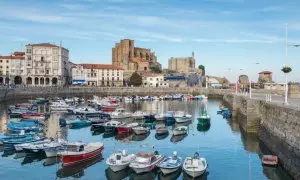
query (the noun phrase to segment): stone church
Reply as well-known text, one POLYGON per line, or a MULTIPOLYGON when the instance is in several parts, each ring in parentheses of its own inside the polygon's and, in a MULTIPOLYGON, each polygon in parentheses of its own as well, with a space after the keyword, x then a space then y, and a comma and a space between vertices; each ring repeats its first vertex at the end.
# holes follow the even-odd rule
POLYGON ((195 56, 193 51, 191 57, 171 57, 169 60, 168 65, 168 69, 171 70, 182 73, 185 73, 190 72, 195 70, 195 56))
POLYGON ((161 69, 161 64, 157 61, 157 57, 153 51, 152 53, 150 49, 135 47, 134 44, 134 40, 127 39, 123 39, 125 40, 122 40, 118 43, 116 43, 114 48, 112 48, 112 65, 119 66, 123 67, 125 71, 130 72, 138 71, 139 72, 147 72, 151 71, 151 68, 156 68, 161 69))

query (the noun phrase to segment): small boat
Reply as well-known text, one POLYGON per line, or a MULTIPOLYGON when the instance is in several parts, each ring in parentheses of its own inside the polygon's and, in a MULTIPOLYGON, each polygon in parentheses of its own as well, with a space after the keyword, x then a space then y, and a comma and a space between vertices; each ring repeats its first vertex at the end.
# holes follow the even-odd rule
POLYGON ((23 113, 22 115, 21 113, 21 118, 26 119, 43 120, 42 121, 46 119, 45 115, 41 113, 23 113))
POLYGON ((199 124, 203 124, 201 125, 206 124, 210 124, 210 117, 207 112, 206 107, 204 110, 203 108, 201 115, 197 117, 198 123, 199 124))
POLYGON ((168 128, 164 125, 157 125, 155 129, 156 129, 156 134, 160 135, 168 133, 168 128))
POLYGON ((87 120, 83 120, 78 119, 71 121, 70 125, 71 127, 72 128, 77 128, 86 127, 91 125, 91 122, 87 120))
POLYGON ((155 117, 156 121, 165 121, 165 114, 161 113, 162 114, 156 114, 155 117))
POLYGON ((45 138, 41 137, 37 137, 29 136, 29 137, 14 139, 9 140, 5 141, 3 141, 3 145, 7 147, 12 147, 17 144, 29 143, 43 140, 45 138))
POLYGON ((151 131, 150 130, 148 127, 138 126, 137 127, 133 127, 132 129, 135 134, 139 135, 144 134, 146 134, 151 131))
POLYGON ((135 154, 127 154, 126 150, 121 151, 123 152, 116 152, 110 155, 106 162, 107 165, 109 165, 110 169, 115 172, 117 172, 126 169, 129 165, 135 158, 136 157, 135 154))
MULTIPOLYGON (((58 141, 56 145, 55 144, 44 149, 45 154, 47 158, 54 157, 58 157, 58 153, 68 149, 68 142, 67 144, 64 140, 58 139, 58 141)), ((71 144, 71 148, 72 146, 74 144, 71 144)))
POLYGON ((27 136, 32 136, 32 134, 25 134, 25 131, 23 130, 21 130, 19 134, 11 134, 1 135, 0 138, 0 145, 2 145, 3 141, 11 140, 12 139, 25 138, 27 136))
MULTIPOLYGON (((35 144, 31 144, 26 147, 23 148, 23 150, 25 153, 32 154, 43 154, 43 155, 45 154, 45 150, 48 149, 52 148, 56 148, 59 149, 57 148, 63 149, 63 145, 62 143, 54 142, 49 142, 47 143, 35 144)), ((49 155, 48 157, 50 157, 49 155)))
POLYGON ((207 168, 207 163, 205 158, 199 157, 199 153, 197 151, 194 156, 195 157, 187 157, 184 162, 183 167, 184 172, 188 175, 194 178, 198 177, 205 173, 207 168))
POLYGON ((141 152, 137 154, 135 159, 134 161, 130 163, 129 167, 133 169, 133 171, 137 173, 138 174, 146 172, 149 172, 155 169, 157 164, 161 162, 164 158, 164 156, 160 154, 156 151, 153 153, 145 153, 141 152))
POLYGON ((15 150, 18 151, 23 151, 23 148, 29 147, 31 145, 38 145, 48 143, 52 142, 51 141, 50 139, 42 139, 38 141, 25 143, 19 144, 14 145, 15 150))
POLYGON ((83 143, 75 142, 77 143, 69 144, 68 145, 68 149, 64 151, 58 153, 58 157, 59 155, 61 158, 62 166, 67 166, 83 162, 84 161, 86 161, 97 156, 101 153, 104 148, 104 147, 103 143, 98 142, 90 143, 87 144, 83 143))
POLYGON ((277 166, 278 162, 278 157, 273 155, 263 155, 262 160, 262 164, 268 166, 277 166))
POLYGON ((177 151, 173 152, 173 156, 171 156, 167 158, 166 158, 157 165, 158 169, 159 167, 160 169, 164 175, 167 175, 176 171, 181 168, 183 162, 182 158, 177 156, 177 152, 175 152, 177 151))
MULTIPOLYGON (((92 115, 98 115, 100 116, 102 112, 94 109, 93 108, 85 107, 81 107, 79 108, 73 109, 73 113, 76 115, 83 115, 87 116, 92 115)), ((72 108, 70 108, 69 107, 68 112, 72 110, 72 108)))
POLYGON ((110 119, 106 117, 92 117, 90 118, 87 119, 92 123, 90 124, 97 124, 104 123, 110 121, 110 119))
POLYGON ((144 116, 145 123, 151 123, 155 121, 156 119, 155 120, 155 115, 153 114, 148 114, 144 116))
POLYGON ((185 126, 180 126, 178 127, 177 127, 173 130, 173 134, 174 136, 187 134, 188 128, 185 126))
POLYGON ((96 105, 100 106, 101 110, 101 111, 108 112, 114 111, 120 106, 117 104, 113 104, 109 102, 105 101, 103 102, 102 102, 99 104, 96 105))
POLYGON ((104 125, 102 125, 106 133, 107 132, 115 131, 116 127, 123 125, 123 124, 117 121, 111 121, 107 122, 102 124, 104 125))
POLYGON ((174 113, 173 111, 168 111, 165 115, 165 121, 166 123, 170 123, 175 122, 174 113))
POLYGON ((121 108, 117 108, 114 112, 111 113, 111 118, 114 119, 122 119, 131 118, 132 114, 128 112, 125 112, 125 109, 121 108))
POLYGON ((143 119, 144 119, 145 116, 149 116, 149 113, 142 111, 137 111, 132 114, 132 118, 136 120, 143 119))
POLYGON ((186 135, 188 134, 185 134, 181 135, 175 135, 177 136, 173 135, 170 140, 171 142, 176 144, 177 143, 181 141, 188 136, 186 135))
POLYGON ((26 132, 30 131, 34 131, 35 132, 40 130, 40 127, 38 127, 37 123, 33 121, 26 121, 14 122, 12 121, 7 124, 7 128, 12 131, 20 131, 24 130, 26 132))
POLYGON ((116 127, 118 133, 127 133, 132 132, 132 128, 136 127, 137 125, 138 127, 138 123, 129 123, 131 124, 121 125, 116 127))
POLYGON ((183 111, 178 111, 176 112, 175 112, 174 116, 176 123, 182 123, 187 122, 192 120, 192 115, 188 114, 187 114, 183 111))
POLYGON ((63 101, 58 101, 60 102, 54 102, 49 106, 51 111, 68 111, 66 110, 70 108, 70 105, 67 104, 63 101))

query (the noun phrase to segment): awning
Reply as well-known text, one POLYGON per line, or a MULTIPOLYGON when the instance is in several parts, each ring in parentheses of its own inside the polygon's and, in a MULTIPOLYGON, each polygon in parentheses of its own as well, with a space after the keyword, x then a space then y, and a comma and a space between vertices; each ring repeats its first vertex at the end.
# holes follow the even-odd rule
POLYGON ((72 83, 84 83, 86 81, 84 80, 72 80, 72 83))

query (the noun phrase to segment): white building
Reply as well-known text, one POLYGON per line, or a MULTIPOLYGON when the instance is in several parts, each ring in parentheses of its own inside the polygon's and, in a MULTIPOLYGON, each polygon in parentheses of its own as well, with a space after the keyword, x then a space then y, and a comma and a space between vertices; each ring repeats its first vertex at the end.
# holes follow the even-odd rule
POLYGON ((274 90, 283 91, 285 90, 285 83, 264 83, 264 89, 270 90, 274 90))
POLYGON ((123 73, 124 69, 121 67, 112 65, 104 64, 80 64, 76 65, 73 65, 72 70, 72 84, 85 84, 91 86, 123 86, 123 73))
POLYGON ((0 56, 0 84, 21 84, 22 82, 22 77, 25 73, 25 53, 23 52, 15 52, 11 54, 13 55, 7 56, 0 56))
POLYGON ((26 62, 26 69, 24 77, 26 80, 26 84, 30 86, 61 86, 68 84, 70 77, 68 69, 69 63, 69 50, 63 47, 48 43, 41 43, 39 44, 30 44, 26 45, 26 54, 25 58, 26 62))
POLYGON ((148 87, 146 86, 151 87, 169 87, 169 84, 165 81, 164 80, 164 76, 160 74, 144 74, 143 77, 143 86, 148 87))

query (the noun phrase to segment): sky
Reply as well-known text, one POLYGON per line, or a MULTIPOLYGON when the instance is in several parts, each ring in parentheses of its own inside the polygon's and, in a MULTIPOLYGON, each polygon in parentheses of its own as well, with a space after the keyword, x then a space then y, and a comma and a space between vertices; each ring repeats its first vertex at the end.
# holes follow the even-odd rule
POLYGON ((45 42, 60 44, 69 49, 71 61, 75 63, 96 63, 111 64, 111 48, 121 39, 127 38, 135 40, 135 46, 139 47, 148 48, 155 52, 160 63, 167 69, 169 57, 188 57, 195 51, 196 65, 204 64, 208 75, 225 76, 231 81, 235 81, 239 74, 247 74, 253 82, 258 80, 258 72, 265 70, 273 71, 273 79, 277 82, 284 82, 285 76, 280 70, 285 63, 294 69, 289 75, 289 81, 300 81, 300 47, 294 47, 293 44, 300 44, 300 1, 294 0, 50 0, 0 0, 0 55, 6 55, 14 51, 24 51, 25 44, 45 42), (287 47, 286 44, 286 25, 288 30, 287 47))

